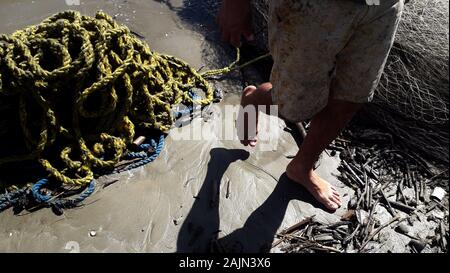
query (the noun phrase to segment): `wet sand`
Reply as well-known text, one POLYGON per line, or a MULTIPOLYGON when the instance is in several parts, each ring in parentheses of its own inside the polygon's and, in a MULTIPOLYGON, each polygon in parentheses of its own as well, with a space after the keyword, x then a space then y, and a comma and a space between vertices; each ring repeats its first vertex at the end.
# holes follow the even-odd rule
MULTIPOLYGON (((99 178, 99 184, 118 179, 119 181, 105 188, 99 187, 81 208, 66 210, 62 216, 56 216, 48 209, 14 215, 11 209, 0 213, 0 252, 67 252, 71 251, 92 252, 202 252, 209 249, 211 240, 218 240, 218 244, 224 251, 247 252, 266 251, 276 232, 284 229, 311 215, 316 215, 316 219, 325 222, 336 222, 345 211, 345 206, 333 214, 326 212, 300 187, 289 181, 283 173, 290 157, 299 149, 295 140, 282 121, 277 128, 266 133, 280 136, 277 149, 273 151, 247 150, 237 141, 207 140, 173 140, 173 134, 169 134, 164 151, 155 162, 129 172, 99 178)), ((185 5, 182 0, 171 1, 172 7, 156 1, 104 1, 83 0, 79 6, 69 6, 62 0, 21 1, 5 0, 0 3, 0 33, 10 33, 25 26, 37 23, 54 13, 68 9, 74 9, 92 16, 97 10, 102 9, 133 30, 143 36, 153 50, 182 58, 196 68, 214 65, 218 67, 232 60, 232 54, 223 55, 233 51, 214 41, 214 25, 195 24, 179 16, 185 5)), ((338 159, 324 154, 317 172, 339 189, 343 198, 343 205, 347 204, 351 191, 336 179, 338 159)), ((226 105, 238 105, 243 79, 237 73, 216 84, 228 93, 222 102, 213 106, 223 111, 226 105)), ((201 124, 212 129, 220 124, 225 117, 216 111, 210 119, 196 118, 186 129, 201 124)))

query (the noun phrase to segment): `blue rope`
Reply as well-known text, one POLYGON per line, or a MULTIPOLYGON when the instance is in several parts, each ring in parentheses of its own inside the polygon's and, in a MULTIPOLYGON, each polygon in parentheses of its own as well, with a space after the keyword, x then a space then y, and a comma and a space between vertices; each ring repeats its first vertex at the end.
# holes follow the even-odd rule
POLYGON ((23 188, 12 192, 10 192, 3 194, 0 195, 0 212, 10 207, 15 205, 16 203, 20 202, 20 199, 27 194, 27 189, 25 188, 23 188))
POLYGON ((31 189, 33 197, 34 197, 36 201, 40 203, 44 203, 48 202, 51 198, 51 196, 49 195, 44 195, 40 193, 41 188, 46 185, 48 184, 48 180, 45 177, 34 184, 33 185, 31 189))
POLYGON ((94 192, 95 188, 95 180, 92 180, 84 191, 79 195, 75 198, 70 199, 62 198, 56 199, 58 200, 51 201, 51 195, 47 194, 41 194, 41 189, 50 182, 45 178, 40 180, 33 185, 31 189, 32 194, 36 201, 40 203, 48 203, 55 206, 62 208, 71 208, 76 206, 82 202, 94 192))
POLYGON ((95 184, 96 186, 95 180, 92 180, 87 187, 81 194, 74 198, 70 199, 66 198, 62 198, 58 199, 51 203, 52 206, 58 211, 62 214, 62 210, 65 208, 71 208, 75 207, 81 203, 92 194, 95 190, 95 184))
POLYGON ((127 159, 133 159, 140 158, 140 160, 132 163, 122 169, 117 169, 111 172, 115 174, 137 168, 152 162, 159 156, 163 149, 165 140, 164 138, 164 134, 161 134, 157 142, 153 139, 151 139, 151 143, 147 145, 150 145, 148 146, 144 146, 144 144, 140 145, 140 148, 146 148, 147 151, 134 152, 130 152, 124 157, 127 159), (148 152, 149 147, 153 147, 154 151, 152 152, 148 152))

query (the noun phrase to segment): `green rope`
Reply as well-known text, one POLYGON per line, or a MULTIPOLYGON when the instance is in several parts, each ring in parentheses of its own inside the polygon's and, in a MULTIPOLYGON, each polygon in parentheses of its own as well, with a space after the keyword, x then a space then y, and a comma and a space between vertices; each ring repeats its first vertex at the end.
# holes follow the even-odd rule
POLYGON ((221 75, 229 73, 232 71, 241 69, 267 57, 271 56, 271 54, 267 53, 251 60, 246 62, 242 65, 238 65, 238 64, 240 60, 240 49, 236 48, 237 55, 236 60, 229 65, 229 66, 224 68, 207 71, 201 74, 202 77, 207 78, 217 75, 221 75))
POLYGON ((237 60, 228 67, 200 74, 186 63, 176 58, 151 51, 148 45, 131 34, 128 28, 118 24, 107 14, 99 11, 94 17, 84 16, 75 11, 66 11, 57 14, 36 25, 17 31, 10 35, 0 34, 0 166, 11 162, 35 161, 56 181, 66 184, 84 185, 90 182, 96 173, 112 170, 124 155, 135 136, 135 128, 168 131, 173 124, 172 107, 178 104, 193 105, 193 98, 188 94, 192 88, 201 89, 204 94, 200 100, 196 99, 195 103, 205 106, 213 101, 213 93, 205 77, 226 73, 243 66, 237 66, 240 57, 237 49, 237 60))

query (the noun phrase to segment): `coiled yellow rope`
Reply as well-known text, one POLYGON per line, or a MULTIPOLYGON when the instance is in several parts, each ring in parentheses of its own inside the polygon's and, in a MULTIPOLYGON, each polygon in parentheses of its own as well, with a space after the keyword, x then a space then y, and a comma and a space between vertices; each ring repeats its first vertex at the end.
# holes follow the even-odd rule
MULTIPOLYGON (((173 124, 172 107, 177 104, 192 105, 194 100, 188 93, 192 88, 201 89, 205 96, 194 102, 203 106, 212 102, 213 93, 205 78, 183 61, 151 51, 148 45, 132 35, 127 27, 118 24, 105 13, 99 12, 94 17, 84 16, 75 11, 66 11, 55 15, 38 24, 15 32, 11 35, 0 35, 0 166, 9 163, 31 160, 38 161, 45 171, 55 180, 68 184, 83 185, 90 182, 97 171, 111 170, 119 162, 127 147, 134 139, 135 127, 165 131, 173 124)), ((227 68, 204 73, 204 77, 229 72, 237 62, 227 68)))

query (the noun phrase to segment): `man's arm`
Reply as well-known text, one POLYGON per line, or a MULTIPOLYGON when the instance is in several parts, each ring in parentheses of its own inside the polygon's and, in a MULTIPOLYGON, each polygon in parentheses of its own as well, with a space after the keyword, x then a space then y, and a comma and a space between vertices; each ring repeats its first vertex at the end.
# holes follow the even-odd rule
POLYGON ((243 36, 248 40, 252 40, 253 38, 251 27, 251 9, 250 0, 223 0, 222 4, 219 11, 218 18, 218 22, 222 36, 223 40, 232 44, 237 47, 239 47, 241 43, 241 36, 243 36))

